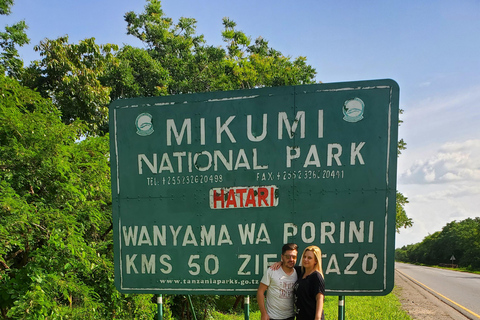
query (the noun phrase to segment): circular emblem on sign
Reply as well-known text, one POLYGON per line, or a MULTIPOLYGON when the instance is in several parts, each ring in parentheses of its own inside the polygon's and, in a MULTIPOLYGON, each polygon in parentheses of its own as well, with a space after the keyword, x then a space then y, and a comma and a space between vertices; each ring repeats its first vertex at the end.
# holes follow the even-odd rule
POLYGON ((154 131, 152 121, 152 115, 148 113, 143 113, 139 115, 138 115, 135 122, 137 130, 137 134, 141 136, 146 136, 152 134, 154 131))
POLYGON ((357 122, 363 119, 364 110, 365 106, 363 101, 359 98, 354 98, 346 101, 345 102, 343 108, 344 120, 348 122, 357 122))

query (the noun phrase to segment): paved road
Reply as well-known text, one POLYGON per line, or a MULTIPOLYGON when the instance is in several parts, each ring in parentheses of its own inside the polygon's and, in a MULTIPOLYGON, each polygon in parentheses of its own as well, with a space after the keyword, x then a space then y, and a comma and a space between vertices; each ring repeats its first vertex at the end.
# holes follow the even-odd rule
POLYGON ((404 274, 426 286, 437 293, 441 294, 455 303, 471 311, 477 315, 480 315, 480 275, 467 273, 413 265, 400 263, 396 263, 395 268, 404 274))

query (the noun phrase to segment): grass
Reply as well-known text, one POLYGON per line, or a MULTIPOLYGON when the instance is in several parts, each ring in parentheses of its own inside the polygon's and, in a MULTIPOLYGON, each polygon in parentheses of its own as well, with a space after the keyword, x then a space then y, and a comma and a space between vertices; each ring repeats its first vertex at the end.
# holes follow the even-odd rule
MULTIPOLYGON (((345 300, 345 319, 383 320, 411 320, 412 318, 401 308, 401 304, 394 293, 391 293, 385 296, 348 296, 345 300)), ((325 319, 338 319, 338 297, 327 297, 325 307, 325 319)))
MULTIPOLYGON (((475 274, 480 274, 480 270, 472 270, 472 268, 462 267, 450 268, 452 267, 445 267, 436 265, 418 264, 414 264, 416 265, 425 266, 435 268, 448 270, 457 271, 475 274)), ((398 261, 402 263, 408 263, 406 262, 398 261)))
MULTIPOLYGON (((393 292, 385 296, 347 296, 345 299, 345 320, 355 320, 359 319, 366 320, 413 320, 401 307, 401 304, 395 294, 397 287, 393 292)), ((338 296, 326 296, 324 311, 326 320, 331 320, 338 319, 338 296)), ((245 316, 241 309, 230 312, 233 312, 225 314, 218 312, 213 312, 211 319, 220 320, 244 320, 245 316)), ((255 301, 251 302, 249 320, 260 320, 260 313, 255 301)))

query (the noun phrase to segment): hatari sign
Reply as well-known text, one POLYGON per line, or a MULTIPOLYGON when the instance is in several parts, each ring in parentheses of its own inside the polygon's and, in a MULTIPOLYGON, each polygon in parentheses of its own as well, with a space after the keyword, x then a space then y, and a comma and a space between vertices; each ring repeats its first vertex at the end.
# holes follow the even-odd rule
POLYGON ((307 245, 317 245, 323 250, 323 265, 328 293, 338 295, 384 295, 393 289, 398 108, 399 86, 392 80, 369 81, 311 85, 119 100, 110 105, 110 128, 116 287, 122 292, 197 294, 254 294, 264 271, 270 264, 280 259, 281 247, 285 242, 296 242, 302 251, 307 245))

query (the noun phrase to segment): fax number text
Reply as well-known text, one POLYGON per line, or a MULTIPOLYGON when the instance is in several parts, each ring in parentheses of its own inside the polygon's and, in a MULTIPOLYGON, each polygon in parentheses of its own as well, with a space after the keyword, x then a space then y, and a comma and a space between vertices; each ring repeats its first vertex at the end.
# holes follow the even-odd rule
POLYGON ((275 181, 298 180, 326 179, 343 179, 345 176, 344 170, 290 170, 289 171, 257 173, 256 178, 257 181, 275 181))

